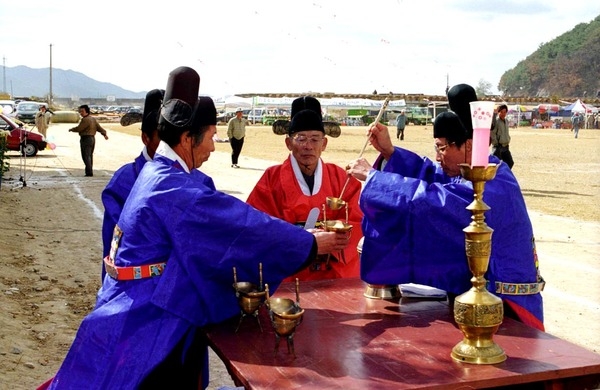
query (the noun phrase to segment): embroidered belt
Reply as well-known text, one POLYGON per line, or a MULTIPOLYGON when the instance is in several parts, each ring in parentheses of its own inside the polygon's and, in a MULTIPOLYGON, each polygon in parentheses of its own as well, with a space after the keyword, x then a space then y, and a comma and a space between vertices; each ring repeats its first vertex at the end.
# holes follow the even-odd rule
POLYGON ((167 262, 142 265, 140 266, 136 266, 122 267, 114 265, 114 260, 109 257, 111 256, 105 256, 104 261, 107 274, 108 274, 113 278, 120 281, 141 279, 159 276, 163 273, 167 262))
POLYGON ((495 282, 496 293, 508 295, 531 295, 536 294, 544 290, 545 282, 542 278, 539 282, 535 283, 522 283, 524 284, 511 283, 495 282))

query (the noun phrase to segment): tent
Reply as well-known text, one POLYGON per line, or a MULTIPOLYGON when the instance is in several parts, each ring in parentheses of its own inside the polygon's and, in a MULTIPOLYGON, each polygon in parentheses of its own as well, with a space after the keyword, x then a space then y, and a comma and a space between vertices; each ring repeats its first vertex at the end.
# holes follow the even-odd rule
POLYGON ((528 110, 529 109, 525 106, 516 104, 517 105, 512 105, 508 106, 508 113, 521 112, 527 112, 528 110))
POLYGON ((550 113, 558 113, 560 109, 559 105, 555 104, 541 104, 537 107, 540 114, 543 114, 547 112, 550 113))
POLYGON ((587 105, 584 103, 579 99, 577 101, 569 105, 563 107, 562 109, 570 113, 574 113, 576 112, 589 114, 593 113, 598 112, 598 108, 591 106, 587 105))

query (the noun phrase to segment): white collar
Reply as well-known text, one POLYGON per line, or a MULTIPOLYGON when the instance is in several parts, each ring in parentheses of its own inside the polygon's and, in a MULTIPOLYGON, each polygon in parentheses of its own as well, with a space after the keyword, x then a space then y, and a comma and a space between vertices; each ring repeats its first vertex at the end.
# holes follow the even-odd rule
POLYGON ((290 153, 290 159, 293 171, 296 178, 304 195, 309 196, 317 194, 320 190, 322 182, 322 163, 321 159, 319 159, 314 175, 314 182, 312 195, 301 171, 298 163, 294 156, 290 153))
POLYGON ((188 173, 190 173, 190 169, 180 156, 167 144, 163 141, 160 142, 155 153, 163 156, 169 159, 174 161, 178 161, 184 170, 188 173))
POLYGON ((152 159, 149 155, 147 149, 147 148, 145 145, 142 151, 142 154, 144 157, 146 161, 146 162, 151 161, 152 161, 152 159))

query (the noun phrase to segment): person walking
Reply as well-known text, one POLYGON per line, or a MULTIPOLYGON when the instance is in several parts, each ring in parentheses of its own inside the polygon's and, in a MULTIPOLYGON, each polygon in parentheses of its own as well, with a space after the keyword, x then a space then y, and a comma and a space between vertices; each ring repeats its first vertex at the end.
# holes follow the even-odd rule
POLYGON ((576 138, 578 138, 578 134, 582 121, 582 116, 580 116, 578 112, 575 112, 572 117, 571 119, 573 128, 574 136, 576 138))
POLYGON ((46 106, 42 104, 39 108, 39 110, 36 114, 35 119, 35 124, 40 134, 42 134, 45 139, 47 135, 47 131, 51 118, 51 113, 47 110, 46 106))
POLYGON ((243 112, 241 108, 236 108, 236 116, 230 120, 229 119, 228 126, 227 135, 232 149, 231 162, 232 160, 231 168, 240 168, 238 164, 238 159, 242 149, 244 141, 245 135, 245 127, 247 122, 245 118, 243 118, 243 112))
POLYGON ((96 132, 100 132, 107 141, 108 137, 106 130, 97 122, 95 118, 90 115, 90 109, 88 105, 81 105, 78 109, 82 118, 78 126, 69 129, 69 132, 77 132, 80 136, 80 146, 82 159, 85 165, 85 177, 93 177, 93 154, 95 146, 95 136, 96 132))
POLYGON ((493 148, 492 154, 507 164, 510 169, 512 169, 514 162, 509 147, 510 140, 509 129, 509 125, 506 119, 508 108, 506 104, 501 104, 498 108, 497 112, 492 123, 491 133, 490 137, 493 148))
POLYGON ((397 118, 397 124, 396 122, 397 130, 397 139, 404 140, 404 132, 406 124, 406 117, 405 112, 406 111, 402 110, 401 111, 397 118))

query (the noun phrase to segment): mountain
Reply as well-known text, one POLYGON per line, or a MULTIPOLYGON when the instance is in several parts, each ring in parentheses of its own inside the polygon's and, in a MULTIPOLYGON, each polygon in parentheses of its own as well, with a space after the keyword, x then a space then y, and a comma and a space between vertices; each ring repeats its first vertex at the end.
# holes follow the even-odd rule
POLYGON ((523 96, 596 98, 600 97, 600 16, 597 16, 592 22, 579 24, 569 31, 549 42, 543 44, 533 53, 520 62, 513 68, 505 72, 501 77, 498 88, 504 95, 516 97, 523 96))
MULTIPOLYGON (((82 73, 71 70, 67 70, 52 68, 52 87, 53 97, 58 98, 69 98, 75 96, 82 98, 93 98, 109 96, 113 96, 129 99, 145 98, 146 91, 138 92, 129 91, 110 83, 100 82, 88 77, 82 73)), ((26 66, 5 67, 6 89, 15 97, 23 97, 27 98, 34 97, 42 98, 47 96, 49 92, 49 68, 34 69, 26 66)))

